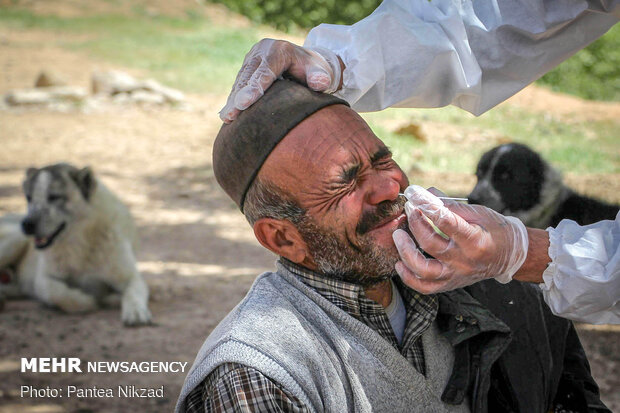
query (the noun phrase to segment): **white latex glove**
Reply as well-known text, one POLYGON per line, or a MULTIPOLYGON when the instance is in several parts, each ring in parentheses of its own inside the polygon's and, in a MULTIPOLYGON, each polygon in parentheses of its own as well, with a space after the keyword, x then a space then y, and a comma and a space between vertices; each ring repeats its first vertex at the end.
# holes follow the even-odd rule
POLYGON ((410 229, 420 248, 435 258, 426 258, 409 235, 404 230, 398 230, 393 233, 393 238, 401 259, 396 265, 396 270, 405 284, 419 292, 427 294, 451 290, 469 285, 487 278, 493 278, 502 283, 507 283, 523 264, 526 258, 528 249, 528 237, 526 227, 517 218, 504 216, 484 206, 463 204, 453 201, 443 201, 420 186, 412 185, 404 192, 408 200, 405 206, 410 229), (435 231, 424 216, 431 220, 449 239, 444 238, 435 231))
POLYGON ((284 40, 264 39, 253 46, 245 58, 224 108, 220 112, 220 118, 227 123, 233 122, 240 112, 246 109, 259 99, 275 80, 285 72, 301 83, 316 91, 328 93, 334 93, 340 84, 341 74, 339 58, 329 50, 321 48, 304 48, 284 40))

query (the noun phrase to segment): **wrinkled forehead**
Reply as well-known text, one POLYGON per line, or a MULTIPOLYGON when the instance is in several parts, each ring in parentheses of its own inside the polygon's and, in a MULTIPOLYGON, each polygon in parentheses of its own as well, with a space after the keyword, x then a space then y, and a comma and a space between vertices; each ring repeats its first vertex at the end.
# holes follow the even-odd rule
POLYGON ((309 184, 322 182, 329 176, 337 173, 344 167, 352 163, 361 163, 371 159, 376 153, 388 151, 385 144, 375 135, 365 121, 354 111, 343 105, 334 105, 322 109, 307 118, 295 127, 276 147, 272 152, 261 169, 259 176, 265 178, 278 185, 288 186, 296 182, 303 181, 309 184))

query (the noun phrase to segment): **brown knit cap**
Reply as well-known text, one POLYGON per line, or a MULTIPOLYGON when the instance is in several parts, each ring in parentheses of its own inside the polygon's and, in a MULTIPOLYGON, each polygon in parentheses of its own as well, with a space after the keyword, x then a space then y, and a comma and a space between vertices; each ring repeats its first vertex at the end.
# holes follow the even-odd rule
POLYGON ((306 87, 289 80, 277 80, 266 92, 263 97, 247 109, 239 114, 238 118, 231 123, 222 126, 215 140, 213 151, 213 167, 216 179, 220 185, 239 207, 242 212, 246 193, 263 164, 273 149, 293 128, 315 112, 329 105, 342 104, 349 106, 347 102, 332 95, 312 91, 306 87))

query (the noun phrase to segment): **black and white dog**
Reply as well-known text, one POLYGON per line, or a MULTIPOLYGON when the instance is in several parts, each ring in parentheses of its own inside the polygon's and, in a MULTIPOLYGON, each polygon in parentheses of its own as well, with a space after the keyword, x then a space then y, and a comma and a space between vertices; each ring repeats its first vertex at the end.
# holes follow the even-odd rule
POLYGON ((511 143, 498 146, 483 154, 478 164, 476 172, 478 182, 468 197, 470 203, 483 205, 503 214, 517 217, 527 226, 539 228, 555 227, 563 218, 571 219, 582 225, 586 225, 605 219, 614 219, 620 208, 618 205, 613 205, 591 198, 579 195, 563 184, 561 174, 547 163, 535 152, 523 144, 511 143))

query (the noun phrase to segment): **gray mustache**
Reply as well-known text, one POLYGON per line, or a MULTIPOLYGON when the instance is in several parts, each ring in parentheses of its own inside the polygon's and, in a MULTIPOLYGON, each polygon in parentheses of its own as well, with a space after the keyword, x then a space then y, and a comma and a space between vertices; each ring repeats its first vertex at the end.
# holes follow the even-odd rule
POLYGON ((360 219, 356 229, 357 235, 363 235, 372 229, 385 219, 402 211, 407 201, 405 197, 399 196, 395 201, 384 201, 377 205, 375 210, 364 213, 360 219))

